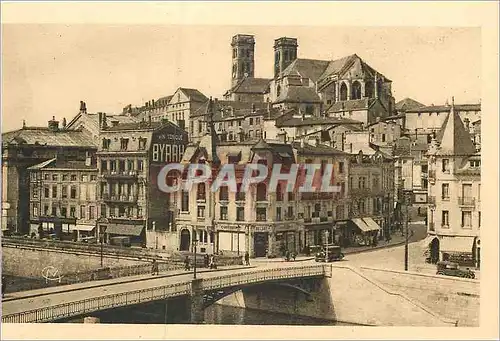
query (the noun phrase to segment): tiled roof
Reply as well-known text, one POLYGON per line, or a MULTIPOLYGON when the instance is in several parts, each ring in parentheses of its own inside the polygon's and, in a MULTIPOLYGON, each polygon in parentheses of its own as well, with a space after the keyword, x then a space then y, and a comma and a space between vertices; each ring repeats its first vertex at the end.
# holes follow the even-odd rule
POLYGON ((263 150, 271 149, 271 147, 265 140, 261 139, 252 147, 252 150, 258 149, 263 150))
POLYGON ((293 142, 292 144, 294 149, 296 149, 299 154, 314 155, 347 155, 349 154, 342 151, 326 145, 319 144, 315 146, 311 145, 312 144, 304 143, 302 147, 300 142, 293 142))
POLYGON ((364 109, 368 109, 371 104, 370 98, 364 98, 362 99, 354 100, 340 101, 332 104, 326 111, 330 113, 340 112, 345 111, 350 111, 364 109))
POLYGON ((445 120, 442 130, 439 135, 439 147, 436 155, 472 155, 476 152, 469 133, 467 132, 457 110, 456 112, 453 107, 450 113, 445 120))
POLYGON ((425 107, 425 105, 411 98, 406 98, 400 101, 399 101, 395 104, 395 108, 397 111, 408 110, 416 109, 420 108, 425 107))
POLYGON ((36 165, 28 168, 32 170, 37 169, 45 169, 49 168, 60 169, 82 169, 93 170, 97 171, 97 167, 94 163, 89 166, 86 165, 85 161, 81 160, 67 160, 60 158, 54 158, 36 165))
POLYGON ((234 93, 246 93, 263 94, 268 92, 269 84, 271 80, 263 78, 257 78, 247 77, 242 80, 235 85, 230 91, 234 93))
POLYGON ((85 131, 60 129, 62 130, 54 131, 45 127, 24 127, 15 131, 7 132, 2 134, 2 144, 37 144, 49 146, 74 147, 96 147, 91 135, 85 131))
POLYGON ((208 100, 208 98, 202 93, 199 90, 190 88, 182 88, 182 87, 178 89, 180 90, 186 94, 190 99, 191 101, 200 102, 204 102, 208 100))
POLYGON ((321 77, 322 78, 324 78, 330 75, 339 74, 342 70, 343 72, 345 68, 348 63, 352 62, 355 57, 357 57, 355 54, 343 57, 339 59, 333 60, 329 62, 321 77))
POLYGON ((274 103, 287 102, 302 103, 306 102, 311 103, 320 103, 322 102, 319 96, 316 92, 314 88, 303 86, 289 86, 285 89, 283 89, 282 93, 278 97, 274 103))
MULTIPOLYGON (((452 109, 450 105, 433 105, 431 106, 426 106, 414 109, 408 110, 406 111, 409 112, 413 113, 426 112, 424 113, 433 112, 448 112, 452 109)), ((455 104, 454 106, 454 110, 458 112, 459 111, 480 111, 481 109, 481 104, 455 104)))
MULTIPOLYGON (((252 105, 254 105, 256 109, 267 109, 268 103, 258 102, 254 103, 248 102, 235 101, 217 100, 218 101, 213 101, 214 119, 221 115, 221 110, 227 110, 229 115, 231 108, 233 109, 235 115, 243 116, 252 110, 252 105)), ((193 114, 192 117, 202 116, 206 115, 209 101, 208 100, 200 106, 193 114)))
POLYGON ((292 127, 308 125, 332 125, 351 124, 362 123, 351 119, 342 118, 330 117, 315 117, 315 116, 303 118, 299 117, 293 117, 296 111, 294 110, 281 117, 277 119, 276 124, 277 127, 292 127))
POLYGON ((154 130, 167 123, 152 121, 153 122, 141 121, 141 122, 125 123, 119 123, 118 125, 114 126, 109 126, 103 131, 117 131, 138 130, 154 130))
POLYGON ((303 59, 295 59, 283 72, 283 76, 297 75, 308 78, 314 82, 318 80, 328 66, 330 62, 325 60, 303 59))

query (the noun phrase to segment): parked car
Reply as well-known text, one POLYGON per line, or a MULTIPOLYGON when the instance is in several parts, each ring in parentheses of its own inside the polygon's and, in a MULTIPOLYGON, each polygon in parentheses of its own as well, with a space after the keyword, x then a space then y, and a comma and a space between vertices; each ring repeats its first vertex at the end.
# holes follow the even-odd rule
POLYGON ((461 269, 458 264, 453 262, 447 261, 441 261, 437 263, 437 270, 436 274, 441 275, 468 278, 474 279, 475 277, 475 273, 471 270, 469 268, 465 269, 461 269))
POLYGON ((318 262, 325 262, 338 261, 343 259, 344 255, 341 251, 341 247, 336 245, 327 245, 323 247, 322 247, 321 251, 317 252, 315 256, 315 261, 318 262))

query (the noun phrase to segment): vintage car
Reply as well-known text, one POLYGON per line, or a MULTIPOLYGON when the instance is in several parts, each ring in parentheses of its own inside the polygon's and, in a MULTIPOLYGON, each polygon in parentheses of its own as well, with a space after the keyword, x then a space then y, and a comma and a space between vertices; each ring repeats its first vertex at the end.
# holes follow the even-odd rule
POLYGON ((457 263, 446 261, 441 261, 437 263, 437 270, 436 274, 441 275, 460 277, 474 279, 475 277, 475 273, 471 270, 467 268, 468 269, 461 269, 457 263))
POLYGON ((315 261, 318 262, 325 262, 338 261, 343 259, 344 255, 341 251, 341 247, 336 245, 326 245, 318 252, 316 253, 315 257, 315 261))

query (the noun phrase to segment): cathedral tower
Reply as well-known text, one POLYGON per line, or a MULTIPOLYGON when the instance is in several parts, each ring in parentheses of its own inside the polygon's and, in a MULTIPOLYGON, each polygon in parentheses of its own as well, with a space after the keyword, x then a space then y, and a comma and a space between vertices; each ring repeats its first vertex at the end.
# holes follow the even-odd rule
POLYGON ((289 65, 297 58, 297 48, 298 46, 296 38, 280 37, 282 38, 275 39, 274 48, 275 61, 274 66, 274 78, 278 77, 286 68, 289 65))
POLYGON ((247 77, 254 78, 254 68, 255 64, 254 59, 254 52, 255 40, 253 35, 238 34, 232 37, 231 45, 232 49, 232 79, 231 84, 233 88, 238 82, 247 77))

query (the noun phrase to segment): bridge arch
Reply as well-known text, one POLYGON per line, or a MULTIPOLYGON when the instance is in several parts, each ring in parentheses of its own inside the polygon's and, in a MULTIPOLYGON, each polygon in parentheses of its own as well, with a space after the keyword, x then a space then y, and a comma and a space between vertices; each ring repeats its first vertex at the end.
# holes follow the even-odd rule
POLYGON ((226 288, 220 290, 216 290, 204 293, 204 310, 224 298, 241 290, 252 288, 254 289, 263 286, 273 286, 278 287, 285 290, 289 290, 303 295, 307 301, 312 301, 311 289, 313 289, 316 287, 310 288, 304 288, 297 284, 288 283, 284 282, 272 282, 268 283, 258 283, 246 285, 237 286, 226 288))

